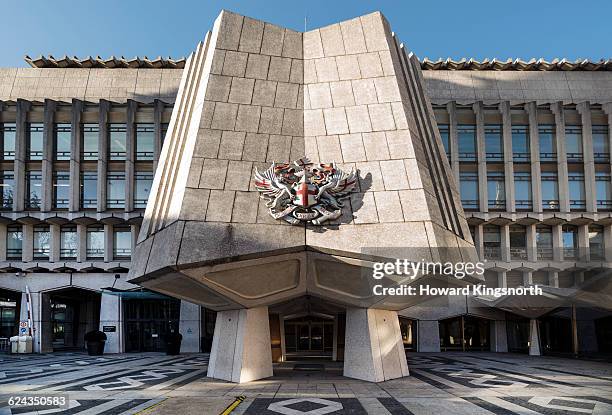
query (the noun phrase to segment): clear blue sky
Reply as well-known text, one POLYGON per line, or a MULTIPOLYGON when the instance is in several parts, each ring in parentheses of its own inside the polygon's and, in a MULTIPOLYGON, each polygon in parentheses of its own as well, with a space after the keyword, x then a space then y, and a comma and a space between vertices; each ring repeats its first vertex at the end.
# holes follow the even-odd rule
POLYGON ((23 55, 89 56, 186 56, 204 35, 222 8, 298 30, 303 30, 306 15, 308 30, 377 10, 383 12, 402 41, 420 57, 516 58, 585 58, 597 60, 612 57, 612 2, 604 0, 516 0, 394 1, 326 0, 296 1, 260 0, 245 1, 147 0, 3 0, 0 4, 0 66, 25 66, 23 55))

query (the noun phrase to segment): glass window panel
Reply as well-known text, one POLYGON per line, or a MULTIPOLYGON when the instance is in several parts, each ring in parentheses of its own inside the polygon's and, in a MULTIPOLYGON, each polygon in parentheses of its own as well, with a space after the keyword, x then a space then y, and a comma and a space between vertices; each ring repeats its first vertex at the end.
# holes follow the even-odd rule
POLYGON ((81 172, 81 207, 85 209, 97 207, 97 172, 81 172))
POLYGON ((529 161, 530 157, 530 148, 528 128, 527 126, 512 126, 512 145, 513 157, 514 161, 529 161))
POLYGON ((66 226, 60 228, 60 257, 63 259, 75 259, 77 255, 78 243, 77 235, 76 231, 76 227, 72 226, 66 226))
POLYGON ((501 209, 505 208, 506 199, 505 196, 505 180, 504 173, 500 172, 489 172, 487 176, 487 184, 488 202, 489 208, 494 209, 501 209))
POLYGON ((69 201, 70 185, 70 179, 69 172, 63 172, 55 171, 53 178, 53 204, 54 208, 61 209, 68 208, 69 201))
POLYGON ((460 160, 471 161, 476 160, 476 130, 474 125, 458 125, 458 148, 459 156, 460 160))
POLYGON ((529 172, 514 172, 515 192, 515 204, 517 209, 528 209, 532 207, 532 197, 531 176, 529 172))
POLYGON ((23 235, 21 226, 7 226, 7 258, 12 259, 21 259, 22 255, 22 251, 23 235))
POLYGON ((33 233, 33 255, 35 259, 48 259, 50 250, 50 232, 48 226, 35 226, 33 233))
POLYGON ((583 209, 586 207, 585 196, 585 191, 584 174, 581 172, 570 172, 568 175, 568 179, 570 202, 570 208, 575 209, 583 209))
POLYGON ((572 226, 566 225, 562 227, 563 235, 563 247, 566 248, 575 248, 578 246, 577 241, 577 228, 576 228, 572 226))
POLYGON ((29 123, 28 138, 28 154, 29 160, 42 160, 43 156, 43 133, 44 129, 42 123, 29 123))
POLYGON ((83 147, 82 156, 83 160, 97 160, 98 158, 99 124, 83 124, 83 147))
POLYGON ((0 195, 1 199, 1 208, 6 210, 8 209, 12 209, 13 204, 14 186, 14 174, 13 170, 6 170, 1 172, 0 181, 0 185, 2 189, 0 195))
POLYGON ((135 187, 134 208, 146 208, 146 205, 151 188, 153 179, 153 173, 149 172, 137 172, 135 175, 135 187))
POLYGON ((539 125, 539 145, 540 157, 541 161, 555 161, 557 157, 555 135, 555 125, 539 125))
POLYGON ((42 175, 40 171, 28 171, 26 174, 26 208, 34 209, 38 209, 42 205, 40 205, 42 197, 42 175))
POLYGON ((566 144, 566 149, 567 157, 568 161, 581 161, 583 156, 582 137, 582 128, 579 126, 566 126, 565 132, 566 144))
POLYGON ((109 156, 110 160, 125 160, 126 156, 126 124, 109 124, 109 156))
POLYGON ((474 209, 478 208, 479 195, 478 186, 478 177, 476 173, 469 172, 465 172, 460 174, 460 191, 462 203, 465 209, 474 209))
POLYGON ((114 259, 129 259, 131 255, 131 244, 132 246, 131 232, 129 228, 114 228, 114 251, 113 253, 114 259))
POLYGON ((56 124, 55 129, 55 159, 60 161, 65 160, 70 160, 71 146, 71 124, 56 124))
POLYGON ((501 125, 485 125, 485 145, 486 157, 488 161, 498 161, 503 160, 503 146, 501 129, 501 125))
POLYGON ((438 127, 442 142, 444 148, 448 158, 450 159, 450 154, 449 129, 449 125, 447 124, 438 124, 438 127))
POLYGON ((154 139, 155 135, 154 130, 154 124, 136 124, 136 160, 153 160, 154 152, 154 139))
POLYGON ((541 185, 543 208, 546 209, 558 209, 559 207, 558 180, 558 176, 556 172, 543 171, 541 174, 542 181, 541 185))
POLYGON ((86 242, 87 256, 88 259, 100 259, 104 257, 104 232, 103 227, 93 226, 87 228, 86 242))
POLYGON ((612 208, 612 199, 611 178, 610 174, 598 172, 596 175, 596 186, 597 208, 600 209, 608 209, 612 208))
POLYGON ((610 162, 610 148, 608 132, 608 125, 592 125, 592 134, 593 146, 594 158, 595 162, 610 162))
POLYGON ((6 160, 14 160, 15 154, 16 125, 15 123, 5 123, 0 125, 3 128, 0 132, 0 136, 2 137, 3 159, 6 160))
POLYGON ((125 172, 109 172, 107 175, 107 208, 123 208, 125 205, 125 172))

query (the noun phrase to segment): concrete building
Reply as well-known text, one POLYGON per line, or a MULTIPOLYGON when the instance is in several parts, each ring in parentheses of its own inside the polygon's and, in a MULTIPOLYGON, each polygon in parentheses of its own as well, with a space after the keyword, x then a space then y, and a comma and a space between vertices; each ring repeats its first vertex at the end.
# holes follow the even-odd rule
MULTIPOLYGON (((610 353, 612 324, 607 271, 612 261, 612 205, 610 143, 612 119, 612 62, 522 61, 418 61, 396 38, 383 16, 376 13, 302 33, 223 11, 204 40, 187 59, 26 59, 32 68, 0 68, 0 137, 2 144, 2 205, 0 233, 0 303, 3 307, 2 338, 15 333, 18 321, 27 319, 25 286, 31 291, 36 352, 83 346, 82 333, 98 326, 108 333, 107 351, 163 350, 162 336, 174 328, 184 335, 183 351, 212 350, 208 376, 240 382, 272 375, 272 361, 319 358, 345 361, 344 375, 378 382, 409 374, 403 351, 485 350, 531 353, 610 353), (544 297, 389 297, 372 295, 371 263, 396 258, 473 261, 486 260, 483 281, 488 287, 544 286, 544 297), (339 178, 355 188, 342 205, 318 210, 292 204, 274 218, 259 192, 274 191, 264 176, 274 161, 281 173, 307 178, 328 168, 347 173, 339 178), (324 221, 290 225, 310 215, 324 221)), ((424 276, 414 283, 460 284, 455 280, 424 276)), ((384 280, 389 288, 403 281, 384 280)))

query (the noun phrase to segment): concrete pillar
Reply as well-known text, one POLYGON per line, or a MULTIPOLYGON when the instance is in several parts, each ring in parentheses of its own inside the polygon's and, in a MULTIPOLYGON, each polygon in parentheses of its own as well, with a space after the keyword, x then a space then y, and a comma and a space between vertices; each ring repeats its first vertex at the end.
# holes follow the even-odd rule
POLYGON ((537 319, 530 319, 530 332, 529 351, 529 355, 534 356, 541 356, 541 350, 539 332, 539 325, 537 319))
POLYGON ((523 271, 523 286, 528 286, 532 284, 533 282, 533 278, 532 271, 523 271))
POLYGON ((133 254, 135 251, 136 246, 138 239, 140 229, 140 225, 136 224, 132 225, 130 225, 131 235, 131 253, 133 254))
POLYGON ((542 212, 541 172, 540 160, 539 137, 539 127, 537 115, 537 105, 534 101, 525 104, 525 111, 527 112, 529 120, 529 132, 531 155, 530 153, 531 165, 532 189, 532 199, 534 212, 542 212))
POLYGON ((124 187, 125 191, 125 211, 129 212, 133 210, 133 203, 134 193, 133 189, 134 185, 134 168, 136 145, 135 117, 137 109, 137 102, 129 99, 127 105, 126 138, 126 149, 125 172, 125 183, 124 187))
POLYGON ((555 118, 556 132, 556 142, 558 166, 558 180, 559 196, 560 212, 570 212, 568 178, 568 171, 566 150, 565 143, 565 120, 562 102, 557 102, 550 105, 551 110, 553 113, 555 118))
POLYGON ((31 107, 31 103, 22 99, 18 99, 16 109, 16 135, 15 148, 14 171, 14 184, 13 207, 13 211, 23 211, 25 204, 25 169, 28 133, 27 132, 28 127, 27 118, 27 114, 31 107))
POLYGON ((603 232, 604 238, 604 253, 605 261, 610 262, 612 261, 612 225, 608 225, 610 224, 604 226, 603 232))
POLYGON ((160 157, 162 146, 162 126, 161 128, 162 121, 162 117, 165 104, 160 100, 156 99, 154 102, 154 147, 153 168, 154 173, 155 171, 160 157))
MULTIPOLYGON (((602 105, 602 108, 604 112, 607 116, 608 132, 609 148, 612 149, 612 103, 606 103, 602 105)), ((612 157, 610 161, 611 165, 611 169, 612 167, 612 157)), ((606 260, 608 260, 607 257, 606 260)))
POLYGON ((525 225, 526 231, 526 235, 527 257, 528 261, 533 262, 537 261, 537 250, 536 227, 536 223, 532 224, 525 225))
POLYGON ((491 322, 491 334, 491 352, 508 352, 506 321, 504 320, 496 320, 491 322))
POLYGON ((103 292, 101 296, 100 317, 100 331, 104 331, 104 326, 113 327, 115 331, 108 331, 104 334, 108 335, 105 347, 105 353, 123 353, 125 349, 123 323, 123 310, 121 298, 118 296, 103 292))
POLYGON ((418 352, 440 352, 439 322, 436 320, 418 320, 417 339, 418 344, 417 349, 418 352))
POLYGON ((473 241, 476 248, 479 256, 481 259, 484 258, 484 247, 483 228, 483 224, 479 224, 475 226, 474 238, 475 240, 473 241))
POLYGON ((571 309, 571 324, 572 340, 571 338, 572 344, 572 352, 575 356, 578 355, 579 351, 578 335, 577 322, 577 312, 575 304, 572 304, 571 309))
POLYGON ((554 261, 563 261, 563 240, 562 225, 552 225, 552 236, 553 258, 554 261))
POLYGON ((77 224, 76 229, 78 246, 77 247, 77 259, 76 257, 77 262, 85 262, 87 258, 87 227, 81 224, 77 224))
POLYGON ((559 275, 558 271, 549 271, 548 274, 548 285, 552 287, 557 288, 559 287, 559 275))
POLYGON ((506 271, 498 271, 498 288, 507 288, 507 278, 506 271))
POLYGON ((407 362, 402 340, 397 312, 386 310, 354 308, 347 308, 345 345, 344 376, 374 382, 380 382, 409 375, 407 362))
POLYGON ((592 124, 590 103, 587 101, 576 104, 576 108, 581 116, 583 153, 585 187, 586 209, 587 212, 596 212, 597 204, 595 176, 595 167, 593 146, 592 139, 592 124))
POLYGON ((212 349, 210 356, 207 377, 215 378, 240 383, 247 382, 273 376, 272 366, 268 306, 254 308, 224 311, 217 312, 212 349))
POLYGON ((6 261, 7 259, 7 251, 6 253, 7 245, 6 246, 7 239, 7 227, 6 223, 0 223, 0 261, 6 261))
POLYGON ((485 142, 484 119, 484 112, 482 102, 479 101, 473 105, 476 122, 476 140, 477 146, 478 168, 479 196, 479 210, 482 212, 488 212, 488 198, 487 175, 486 153, 485 142))
POLYGON ((43 141, 42 172, 42 187, 41 210, 47 212, 52 209, 53 187, 53 171, 54 149, 55 124, 54 122, 56 107, 57 105, 55 101, 49 99, 45 99, 44 104, 43 141))
POLYGON ((49 228, 50 232, 50 249, 49 262, 59 262, 60 260, 61 240, 60 225, 54 224, 50 224, 49 228))
POLYGON ((97 197, 97 210, 101 212, 106 210, 107 183, 106 183, 108 156, 108 113, 110 109, 110 103, 105 100, 100 100, 99 107, 99 123, 98 160, 97 197))
POLYGON ((447 103, 447 109, 449 116, 449 141, 451 156, 451 168, 456 179, 456 183, 460 183, 459 176, 460 171, 459 166, 458 141, 458 134, 457 125, 458 125, 456 113, 456 105, 454 101, 447 103))
POLYGON ((70 167, 70 181, 69 204, 69 208, 70 212, 75 212, 80 210, 80 165, 82 149, 82 134, 81 123, 83 107, 83 102, 79 100, 73 99, 72 102, 71 125, 71 144, 70 167))
POLYGON ((509 262, 511 258, 510 251, 510 240, 509 227, 508 223, 500 226, 501 248, 501 260, 505 262, 509 262))
POLYGON ((200 316, 201 314, 199 305, 182 300, 181 299, 180 308, 179 332, 183 337, 180 351, 186 353, 195 353, 200 351, 200 316))
POLYGON ((113 261, 114 257, 113 256, 114 246, 113 229, 113 225, 105 224, 104 227, 104 262, 108 262, 113 261))
POLYGON ((22 262, 29 262, 33 261, 33 225, 28 224, 24 224, 22 227, 23 238, 22 243, 22 262))
POLYGON ((579 225, 578 228, 578 261, 584 261, 588 262, 590 259, 590 254, 589 245, 590 247, 589 238, 589 234, 588 225, 579 225))
POLYGON ((504 152, 504 165, 505 181, 506 203, 506 210, 510 212, 515 212, 515 197, 513 160, 512 139, 512 128, 510 108, 510 104, 507 100, 499 104, 499 110, 502 116, 502 133, 504 152))

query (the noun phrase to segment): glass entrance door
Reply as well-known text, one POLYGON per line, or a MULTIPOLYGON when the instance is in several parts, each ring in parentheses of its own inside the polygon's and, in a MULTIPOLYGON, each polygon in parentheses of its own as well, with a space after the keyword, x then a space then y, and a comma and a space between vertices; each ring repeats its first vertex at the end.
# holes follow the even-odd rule
POLYGON ((314 355, 321 356, 331 356, 333 349, 333 320, 328 320, 307 317, 299 319, 286 320, 284 324, 285 338, 285 349, 288 354, 314 355))
POLYGON ((164 338, 172 329, 178 330, 179 317, 180 311, 180 301, 173 299, 162 300, 160 299, 128 299, 124 301, 124 312, 126 339, 126 352, 160 352, 165 350, 164 338))

